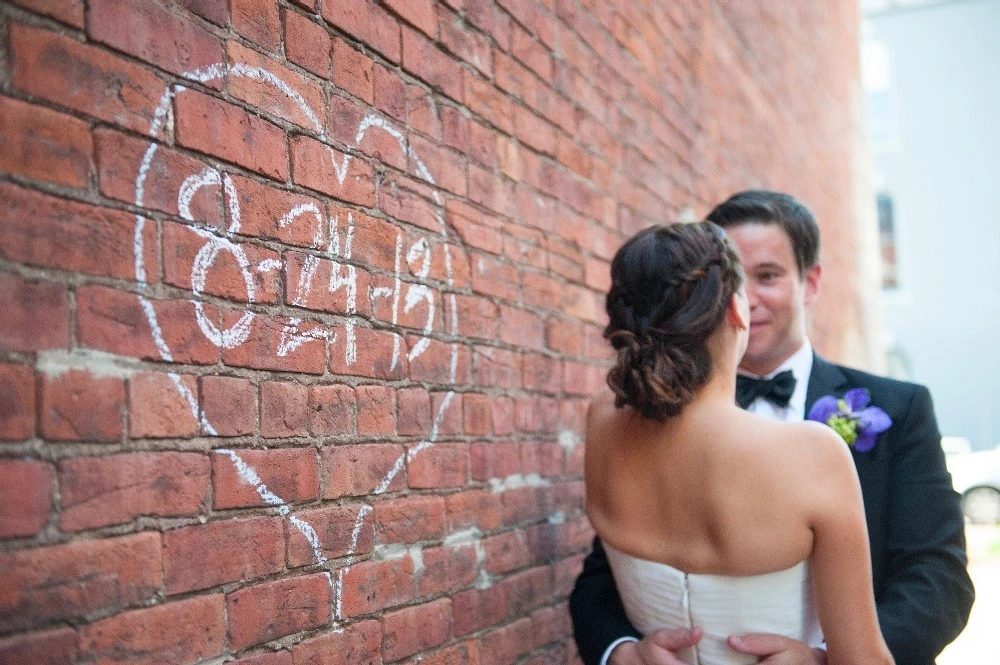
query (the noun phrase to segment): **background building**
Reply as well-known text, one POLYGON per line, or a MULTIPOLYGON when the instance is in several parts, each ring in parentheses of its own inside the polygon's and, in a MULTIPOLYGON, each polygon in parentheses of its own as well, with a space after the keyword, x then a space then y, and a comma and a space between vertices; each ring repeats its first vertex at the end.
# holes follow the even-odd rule
POLYGON ((989 448, 1000 442, 1000 360, 994 333, 1000 326, 1000 170, 996 156, 1000 150, 1000 127, 993 119, 993 110, 1000 102, 999 45, 994 36, 1000 28, 1000 1, 986 0, 967 2, 911 3, 873 3, 866 21, 864 45, 869 124, 882 231, 883 252, 888 270, 884 294, 884 319, 890 372, 930 386, 943 434, 969 438, 973 448, 989 448))

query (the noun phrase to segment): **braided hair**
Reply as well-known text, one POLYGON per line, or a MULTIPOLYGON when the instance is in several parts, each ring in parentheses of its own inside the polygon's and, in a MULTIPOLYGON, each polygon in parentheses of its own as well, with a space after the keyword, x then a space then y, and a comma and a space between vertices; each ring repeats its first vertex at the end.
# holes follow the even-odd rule
POLYGON ((603 334, 618 352, 617 362, 608 374, 607 383, 615 394, 615 407, 631 406, 645 417, 661 421, 680 412, 693 398, 696 391, 707 382, 712 369, 707 340, 723 321, 731 297, 743 282, 741 261, 721 228, 710 221, 691 224, 656 225, 638 233, 619 249, 611 264, 612 284, 605 301, 610 321, 603 334))

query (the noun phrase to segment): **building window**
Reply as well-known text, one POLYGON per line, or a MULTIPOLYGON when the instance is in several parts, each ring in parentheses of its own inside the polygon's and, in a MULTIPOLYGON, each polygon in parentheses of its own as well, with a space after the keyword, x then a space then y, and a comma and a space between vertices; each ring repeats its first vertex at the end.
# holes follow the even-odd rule
POLYGON ((878 223, 882 264, 882 283, 883 289, 895 289, 899 288, 897 243, 893 201, 890 195, 886 193, 878 193, 877 198, 877 205, 878 223))

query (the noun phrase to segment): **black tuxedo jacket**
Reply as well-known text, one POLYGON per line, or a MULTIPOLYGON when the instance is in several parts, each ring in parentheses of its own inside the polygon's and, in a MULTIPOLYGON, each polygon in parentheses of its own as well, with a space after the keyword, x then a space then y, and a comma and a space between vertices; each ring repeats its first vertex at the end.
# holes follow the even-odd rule
MULTIPOLYGON (((930 395, 924 386, 892 380, 830 363, 815 355, 807 392, 806 413, 820 396, 832 394, 839 396, 851 388, 862 387, 871 391, 871 404, 885 410, 894 422, 869 452, 853 453, 862 489, 871 549, 874 588, 881 630, 897 665, 933 665, 937 655, 965 628, 975 595, 968 572, 960 498, 954 490, 946 466, 930 395)), ((588 556, 569 600, 577 647, 585 665, 597 665, 610 643, 624 636, 640 636, 627 619, 601 543, 595 538, 593 552, 588 556)))

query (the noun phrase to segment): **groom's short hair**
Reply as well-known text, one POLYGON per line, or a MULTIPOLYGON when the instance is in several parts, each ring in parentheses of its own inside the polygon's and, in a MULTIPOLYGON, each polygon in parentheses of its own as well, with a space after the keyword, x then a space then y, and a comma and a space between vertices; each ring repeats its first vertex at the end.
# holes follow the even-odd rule
POLYGON ((820 240, 819 228, 811 211, 800 201, 791 195, 767 190, 748 190, 735 194, 714 208, 705 218, 724 228, 730 228, 750 223, 765 224, 775 224, 780 225, 790 239, 800 276, 804 276, 805 272, 819 261, 820 240))

